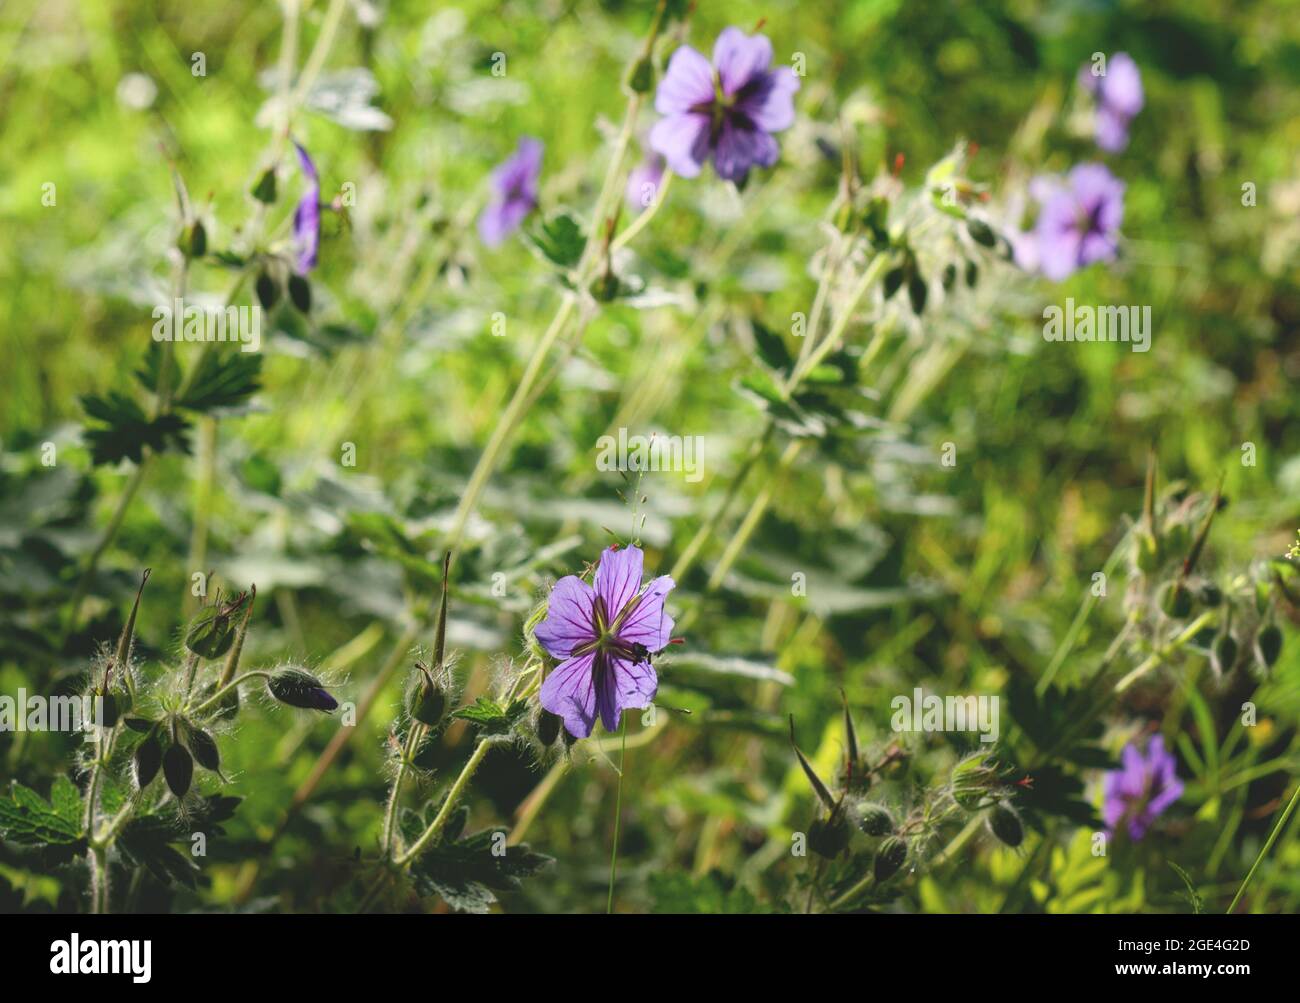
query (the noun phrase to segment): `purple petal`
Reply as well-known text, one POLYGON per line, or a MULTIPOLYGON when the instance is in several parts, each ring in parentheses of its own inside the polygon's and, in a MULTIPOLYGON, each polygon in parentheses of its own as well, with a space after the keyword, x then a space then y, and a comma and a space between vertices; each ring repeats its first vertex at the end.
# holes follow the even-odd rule
POLYGON ((618 632, 619 640, 626 644, 640 644, 653 654, 662 650, 669 644, 675 624, 673 618, 667 614, 664 608, 666 595, 676 586, 671 576, 664 575, 653 580, 637 598, 618 632))
POLYGON ((1118 246, 1112 237, 1101 233, 1091 232, 1084 235, 1079 243, 1078 258, 1078 265, 1082 267, 1096 262, 1113 260, 1118 255, 1118 246))
POLYGON ((642 579, 644 555, 639 547, 632 545, 621 549, 610 547, 603 552, 595 574, 594 585, 596 594, 603 599, 609 624, 615 620, 628 602, 635 596, 640 589, 642 579))
POLYGON ((1099 98, 1102 104, 1126 120, 1134 117, 1144 107, 1144 95, 1140 72, 1134 60, 1125 52, 1116 52, 1108 61, 1105 75, 1099 78, 1099 98))
POLYGON ((762 131, 738 128, 730 123, 724 123, 714 153, 714 166, 720 178, 741 183, 753 166, 767 167, 773 165, 779 157, 779 146, 774 138, 762 131))
POLYGON ((295 209, 293 226, 294 232, 294 243, 298 253, 296 268, 299 274, 305 274, 317 266, 320 234, 319 199, 320 192, 318 172, 306 150, 295 140, 294 144, 301 168, 308 179, 308 186, 295 209))
POLYGON ((560 717, 571 734, 578 738, 589 737, 594 726, 596 714, 595 684, 593 677, 593 663, 597 653, 593 650, 584 655, 569 660, 556 667, 545 680, 540 690, 539 697, 542 707, 560 717))
POLYGON ((768 132, 778 132, 790 127, 795 119, 793 96, 800 88, 799 80, 791 68, 783 66, 766 75, 737 102, 736 107, 745 113, 758 129, 768 132))
POLYGON ((679 113, 661 119, 652 127, 648 138, 651 149, 663 156, 669 167, 682 178, 695 178, 709 155, 709 117, 703 114, 679 113))
POLYGON ((498 246, 511 233, 518 228, 531 210, 531 206, 521 201, 494 202, 485 207, 478 220, 478 228, 481 239, 489 247, 498 246))
POLYGON ((1128 145, 1128 119, 1105 106, 1099 106, 1095 114, 1095 137, 1098 147, 1107 152, 1116 153, 1121 151, 1128 145))
POLYGON ((618 728, 623 710, 649 707, 657 692, 657 676, 652 666, 647 662, 638 662, 610 657, 597 673, 596 688, 596 699, 602 723, 606 730, 612 732, 618 728))
POLYGON ((549 597, 546 618, 534 629, 534 636, 550 655, 558 659, 568 658, 573 649, 596 639, 593 616, 595 591, 577 576, 566 576, 557 582, 549 597))
POLYGON ((773 52, 771 43, 765 35, 747 36, 740 28, 728 27, 721 32, 715 43, 713 59, 723 91, 726 95, 734 95, 770 66, 773 52))
POLYGON ((686 114, 699 105, 711 103, 715 98, 714 90, 713 71, 707 59, 697 49, 684 45, 675 50, 656 91, 655 110, 662 115, 671 116, 686 114))
POLYGON ((1122 219, 1124 184, 1113 176, 1102 163, 1086 163, 1074 167, 1069 174, 1069 183, 1075 200, 1084 212, 1095 217, 1101 229, 1108 230, 1117 229, 1122 219))

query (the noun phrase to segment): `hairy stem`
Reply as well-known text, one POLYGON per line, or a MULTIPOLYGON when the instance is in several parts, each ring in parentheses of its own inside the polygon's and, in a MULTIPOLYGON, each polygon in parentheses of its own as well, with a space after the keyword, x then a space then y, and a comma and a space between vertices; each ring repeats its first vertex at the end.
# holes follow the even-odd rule
POLYGON ((437 815, 411 847, 394 858, 394 863, 399 867, 406 867, 439 835, 479 766, 491 748, 503 740, 498 736, 485 736, 479 740, 474 750, 449 790, 437 815))

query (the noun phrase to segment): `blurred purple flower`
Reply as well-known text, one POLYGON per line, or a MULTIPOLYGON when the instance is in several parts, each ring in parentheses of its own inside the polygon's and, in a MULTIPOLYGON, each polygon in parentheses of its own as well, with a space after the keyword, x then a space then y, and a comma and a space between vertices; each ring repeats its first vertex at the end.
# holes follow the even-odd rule
POLYGON ((742 184, 753 166, 771 167, 779 157, 779 146, 771 134, 792 126, 794 119, 793 95, 801 85, 790 67, 771 69, 772 43, 760 33, 749 37, 736 27, 723 29, 715 43, 712 66, 700 52, 687 45, 675 50, 656 92, 655 108, 663 117, 650 132, 650 146, 662 155, 675 173, 688 178, 697 176, 711 156, 717 173, 723 179, 742 184))
POLYGON ((1158 734, 1150 738, 1145 759, 1133 743, 1126 745, 1121 756, 1122 769, 1105 774, 1103 817, 1108 829, 1112 832, 1122 823, 1127 823, 1127 830, 1133 840, 1141 840, 1155 819, 1181 796, 1183 788, 1175 773, 1176 764, 1173 755, 1165 750, 1163 737, 1158 734))
POLYGON ((1108 152, 1119 152, 1128 145, 1128 125, 1145 104, 1140 72, 1134 60, 1125 52, 1118 52, 1107 60, 1105 72, 1099 75, 1094 74, 1092 65, 1085 65, 1080 69, 1079 80, 1081 86, 1095 96, 1096 140, 1099 147, 1108 152))
POLYGON ((1125 185, 1114 177, 1104 165, 1092 163, 1075 166, 1064 185, 1046 179, 1036 179, 1031 189, 1042 205, 1031 242, 1022 237, 1014 243, 1017 261, 1023 266, 1033 261, 1046 277, 1059 281, 1092 262, 1113 260, 1118 254, 1119 227, 1122 220, 1125 185))
POLYGON ((657 692, 657 676, 649 658, 669 644, 674 621, 664 610, 665 598, 675 583, 670 576, 659 576, 642 588, 643 552, 634 545, 624 549, 608 548, 602 554, 592 587, 575 575, 558 580, 549 598, 546 618, 535 628, 535 637, 553 657, 564 660, 549 674, 540 690, 540 702, 545 709, 562 718, 568 731, 577 738, 589 737, 598 714, 607 732, 617 730, 623 709, 648 707, 657 692))
POLYGON ((305 274, 317 266, 320 232, 319 198, 320 192, 318 172, 306 150, 295 140, 294 144, 301 168, 308 180, 307 188, 296 207, 293 222, 294 242, 298 255, 296 267, 299 274, 305 274))
POLYGON ((625 193, 627 203, 639 214, 655 202, 665 170, 665 162, 662 156, 653 152, 646 155, 642 162, 630 172, 625 193))
POLYGON ((524 136, 513 154, 493 171, 490 182, 495 195, 479 217, 478 226, 481 239, 489 246, 497 246, 512 232, 519 227, 527 216, 538 205, 538 184, 544 147, 540 140, 524 136))

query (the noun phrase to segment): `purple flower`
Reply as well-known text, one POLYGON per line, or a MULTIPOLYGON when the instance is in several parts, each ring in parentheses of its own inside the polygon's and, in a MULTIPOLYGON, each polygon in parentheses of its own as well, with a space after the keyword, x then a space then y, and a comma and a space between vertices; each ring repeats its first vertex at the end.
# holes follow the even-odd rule
POLYGON ((639 214, 655 202, 665 169, 665 161, 658 153, 649 153, 641 163, 630 172, 625 193, 627 204, 639 214))
POLYGON ((1105 774, 1103 818, 1109 831, 1113 831, 1124 821, 1132 840, 1141 840, 1155 819, 1180 797, 1184 787, 1175 774, 1175 758, 1165 750, 1162 736, 1158 734, 1150 737, 1145 760, 1135 744, 1130 743, 1124 749, 1121 757, 1122 769, 1105 774))
POLYGON ((598 713, 607 732, 617 730, 623 709, 648 707, 657 692, 657 677, 649 657, 668 645, 675 622, 664 610, 665 597, 675 584, 670 576, 660 576, 642 588, 643 553, 637 546, 619 550, 611 546, 602 553, 592 588, 576 575, 558 580, 549 599, 546 618, 535 628, 535 637, 554 658, 563 660, 549 675, 540 689, 540 702, 545 709, 562 718, 568 731, 577 738, 590 736, 598 713))
POLYGON ((712 66, 702 54, 688 45, 675 50, 656 92, 655 110, 665 116, 650 130, 650 146, 662 155, 675 173, 688 178, 696 176, 711 156, 718 176, 742 184, 753 166, 771 167, 779 157, 779 146, 771 134, 788 128, 794 121, 793 94, 800 89, 799 81, 789 66, 771 70, 772 43, 763 35, 746 36, 739 28, 729 27, 723 30, 715 42, 712 66))
POLYGON ((298 253, 297 268, 298 274, 306 274, 317 265, 320 233, 319 198, 320 192, 318 172, 306 150, 295 141, 294 145, 298 155, 300 166, 308 180, 308 185, 294 212, 294 242, 298 253))
POLYGON ((1021 261, 1035 259, 1043 274, 1057 282, 1093 262, 1113 260, 1118 254, 1119 227, 1123 216, 1124 184, 1112 176, 1104 165, 1092 163, 1075 166, 1062 186, 1041 180, 1035 183, 1034 190, 1042 204, 1033 236, 1033 248, 1017 246, 1017 259, 1021 261))
POLYGON ((494 197, 479 217, 478 226, 481 239, 489 246, 497 246, 512 232, 519 227, 527 215, 535 209, 538 203, 538 183, 544 146, 539 140, 524 136, 513 154, 493 171, 491 178, 494 197))
POLYGON ((1122 151, 1128 143, 1128 124, 1143 107, 1144 97, 1140 72, 1134 60, 1125 52, 1118 52, 1108 60, 1104 74, 1096 75, 1089 64, 1081 68, 1079 76, 1080 85, 1094 95, 1096 102, 1096 141, 1099 147, 1108 152, 1122 151))

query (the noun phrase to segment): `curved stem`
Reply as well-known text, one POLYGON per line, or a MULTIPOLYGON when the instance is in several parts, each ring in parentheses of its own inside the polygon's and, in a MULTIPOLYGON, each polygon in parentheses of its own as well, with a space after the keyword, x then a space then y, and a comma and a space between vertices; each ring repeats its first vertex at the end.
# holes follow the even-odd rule
POLYGON ((393 862, 399 867, 406 867, 424 850, 429 843, 439 835, 474 774, 491 747, 502 740, 497 735, 480 738, 472 754, 449 790, 437 815, 417 840, 412 844, 410 848, 396 857, 393 862))
POLYGON ((665 170, 654 199, 637 217, 630 225, 615 238, 611 244, 611 251, 621 250, 647 226, 659 210, 666 199, 674 174, 671 170, 665 170))
POLYGON ((189 714, 197 716, 210 707, 214 705, 219 701, 229 692, 235 689, 243 682, 251 678, 260 677, 270 680, 271 676, 269 672, 261 670, 252 670, 241 674, 220 688, 201 704, 189 711, 189 714))

